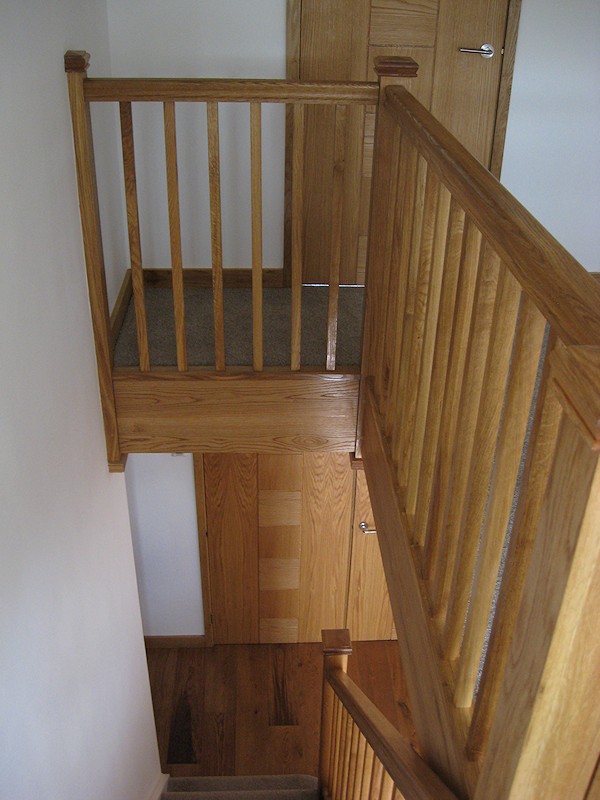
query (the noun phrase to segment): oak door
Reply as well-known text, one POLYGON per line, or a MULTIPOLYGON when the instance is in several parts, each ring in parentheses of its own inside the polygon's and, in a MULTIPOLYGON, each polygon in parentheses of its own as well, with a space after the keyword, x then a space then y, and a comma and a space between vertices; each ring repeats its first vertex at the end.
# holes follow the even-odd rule
POLYGON ((207 554, 203 564, 203 586, 209 586, 214 643, 269 643, 321 641, 321 629, 350 627, 353 639, 389 639, 393 636, 391 610, 376 536, 359 531, 359 521, 367 520, 372 528, 370 506, 364 473, 352 470, 348 453, 310 453, 286 455, 228 454, 206 454, 203 459, 207 554))
MULTIPOLYGON (((288 78, 304 80, 374 80, 373 61, 379 55, 411 56, 419 65, 418 78, 404 80, 409 90, 485 164, 499 173, 520 0, 323 0, 288 0, 288 78), (460 48, 478 49, 484 44, 492 44, 495 51, 493 58, 460 52, 460 48)), ((304 282, 328 282, 330 269, 332 209, 331 205, 335 135, 334 109, 316 108, 307 112, 304 188, 304 282)), ((363 282, 366 259, 374 115, 359 108, 347 115, 344 137, 344 188, 342 218, 342 255, 340 273, 342 282, 363 282)))

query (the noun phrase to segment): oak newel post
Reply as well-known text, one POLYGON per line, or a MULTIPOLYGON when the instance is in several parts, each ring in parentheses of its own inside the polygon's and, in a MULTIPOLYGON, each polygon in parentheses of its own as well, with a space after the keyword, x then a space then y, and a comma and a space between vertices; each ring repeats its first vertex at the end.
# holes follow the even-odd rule
POLYGON ((89 103, 85 99, 84 86, 90 55, 83 51, 68 51, 63 58, 67 75, 73 130, 81 224, 97 363, 108 460, 110 471, 122 471, 124 467, 119 444, 112 379, 112 354, 108 305, 99 212, 89 103))
POLYGON ((347 673, 348 655, 352 654, 352 646, 348 629, 342 630, 322 630, 324 664, 323 669, 323 687, 321 729, 321 739, 319 769, 319 782, 322 796, 331 796, 332 788, 329 784, 335 762, 339 759, 339 754, 335 754, 335 748, 340 744, 340 734, 336 732, 342 723, 342 718, 334 720, 334 692, 328 681, 328 677, 335 669, 347 673))

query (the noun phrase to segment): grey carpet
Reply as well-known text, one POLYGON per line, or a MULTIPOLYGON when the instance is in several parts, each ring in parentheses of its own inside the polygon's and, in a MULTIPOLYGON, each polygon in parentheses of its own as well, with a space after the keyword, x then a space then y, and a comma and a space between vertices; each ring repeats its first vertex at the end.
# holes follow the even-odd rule
MULTIPOLYGON (((244 288, 225 288, 224 293, 226 366, 248 366, 252 364, 252 317, 251 290, 244 288)), ((288 366, 290 362, 290 319, 291 293, 289 289, 267 287, 263 292, 263 312, 264 366, 288 366)), ((214 339, 211 289, 194 288, 185 290, 185 308, 188 361, 191 366, 214 366, 214 339)), ((150 360, 152 366, 176 365, 176 351, 172 289, 146 287, 146 298, 150 360)), ((328 287, 302 287, 302 347, 301 362, 303 366, 324 366, 326 356, 328 287)), ((338 366, 357 366, 360 362, 363 296, 363 287, 340 287, 336 362, 338 366)), ((131 300, 115 347, 114 360, 115 366, 137 366, 139 362, 133 304, 131 300)))
POLYGON ((163 794, 163 800, 213 800, 268 800, 318 800, 318 782, 316 778, 308 775, 275 775, 273 776, 243 776, 197 777, 170 778, 166 790, 163 794))

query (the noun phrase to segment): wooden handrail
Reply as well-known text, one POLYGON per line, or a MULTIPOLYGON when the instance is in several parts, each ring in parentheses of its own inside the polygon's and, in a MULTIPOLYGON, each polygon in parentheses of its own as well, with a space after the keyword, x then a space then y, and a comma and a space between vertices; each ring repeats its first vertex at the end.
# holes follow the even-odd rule
POLYGON ((396 86, 385 89, 383 106, 420 153, 439 174, 444 183, 494 248, 526 292, 567 345, 595 345, 600 338, 600 287, 587 272, 505 188, 403 87, 396 86))
POLYGON ((350 715, 401 792, 412 800, 456 800, 456 796, 429 767, 378 709, 341 669, 331 670, 328 676, 328 681, 350 715))
POLYGON ((85 101, 106 102, 116 101, 157 102, 173 101, 178 102, 247 102, 329 104, 345 104, 376 105, 379 94, 379 85, 374 82, 298 82, 280 80, 224 79, 182 79, 160 78, 141 79, 125 78, 86 78, 84 82, 85 101))

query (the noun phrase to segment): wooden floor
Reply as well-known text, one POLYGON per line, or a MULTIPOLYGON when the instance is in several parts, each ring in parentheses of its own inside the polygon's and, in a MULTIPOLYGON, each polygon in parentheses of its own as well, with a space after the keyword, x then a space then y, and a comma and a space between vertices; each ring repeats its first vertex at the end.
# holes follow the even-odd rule
MULTIPOLYGON (((208 775, 279 774, 298 773, 316 775, 318 766, 322 661, 321 644, 222 645, 211 648, 185 649, 148 649, 148 660, 162 769, 174 776, 208 775)), ((414 743, 414 730, 407 705, 405 685, 396 642, 357 642, 350 660, 348 673, 396 727, 414 743)))

